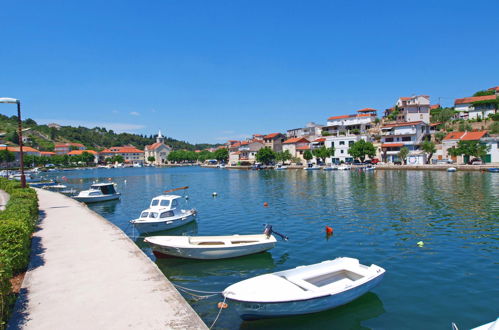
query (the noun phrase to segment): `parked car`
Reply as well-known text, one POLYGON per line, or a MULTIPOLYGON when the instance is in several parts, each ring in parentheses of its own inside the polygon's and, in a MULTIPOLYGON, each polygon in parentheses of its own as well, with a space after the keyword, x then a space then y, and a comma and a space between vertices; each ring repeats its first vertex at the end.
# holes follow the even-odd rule
POLYGON ((470 163, 472 165, 483 165, 483 161, 482 160, 478 158, 475 158, 471 160, 470 163))

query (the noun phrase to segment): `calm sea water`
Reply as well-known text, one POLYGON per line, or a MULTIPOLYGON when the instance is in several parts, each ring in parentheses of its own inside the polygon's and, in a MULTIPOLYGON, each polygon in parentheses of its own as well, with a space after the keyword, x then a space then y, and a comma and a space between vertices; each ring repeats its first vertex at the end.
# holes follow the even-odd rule
MULTIPOLYGON (((85 188, 93 181, 114 180, 123 195, 121 201, 96 204, 89 206, 132 236, 132 229, 127 223, 148 206, 151 198, 170 188, 188 186, 189 206, 199 210, 198 222, 161 234, 176 235, 206 235, 249 234, 262 232, 264 223, 272 224, 275 230, 290 236, 289 242, 279 241, 275 248, 266 253, 223 261, 200 261, 176 259, 156 259, 139 237, 135 241, 173 283, 199 290, 221 291, 230 284, 250 277, 344 256, 357 258, 364 264, 376 263, 388 271, 381 285, 359 299, 339 308, 312 315, 248 322, 243 322, 230 307, 223 312, 215 327, 229 329, 316 329, 320 328, 341 329, 449 329, 453 321, 463 330, 494 320, 499 314, 499 174, 425 171, 378 171, 374 173, 305 171, 247 171, 194 168, 153 168, 71 171, 56 174, 66 176, 71 184, 80 189, 85 188), (328 239, 325 234, 325 225, 333 227, 334 235, 328 239), (419 241, 425 242, 422 248, 416 246, 419 241), (212 192, 217 192, 219 197, 212 197, 212 192)), ((218 312, 219 296, 199 301, 183 295, 209 326, 218 312)))

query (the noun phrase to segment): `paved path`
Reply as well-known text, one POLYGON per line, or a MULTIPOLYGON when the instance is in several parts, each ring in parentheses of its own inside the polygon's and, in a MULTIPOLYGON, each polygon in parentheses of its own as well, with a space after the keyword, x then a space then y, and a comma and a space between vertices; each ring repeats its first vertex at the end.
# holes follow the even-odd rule
POLYGON ((6 205, 8 202, 10 198, 10 195, 4 191, 2 190, 0 190, 0 211, 5 210, 6 205))
POLYGON ((21 295, 9 324, 9 329, 136 329, 206 329, 206 326, 198 316, 157 267, 121 230, 83 205, 58 193, 37 189, 40 205, 41 219, 39 231, 35 232, 32 242, 32 252, 29 268, 21 288, 21 295))

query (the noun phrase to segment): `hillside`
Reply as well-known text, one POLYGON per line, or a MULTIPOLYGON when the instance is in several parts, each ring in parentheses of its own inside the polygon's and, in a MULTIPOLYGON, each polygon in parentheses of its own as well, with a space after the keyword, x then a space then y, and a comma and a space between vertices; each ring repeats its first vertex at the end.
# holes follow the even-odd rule
MULTIPOLYGON (((23 128, 28 130, 24 133, 30 140, 25 144, 43 151, 52 151, 55 143, 64 143, 69 142, 82 143, 89 149, 100 150, 113 146, 132 145, 142 150, 145 145, 151 144, 155 142, 155 136, 150 136, 127 133, 116 133, 111 130, 99 127, 91 128, 83 127, 61 126, 60 128, 50 127, 46 125, 38 125, 33 119, 27 119, 23 121, 23 128)), ((17 144, 17 116, 8 117, 0 114, 0 132, 5 134, 4 141, 8 144, 17 144)), ((218 146, 211 144, 191 144, 185 141, 181 141, 170 138, 166 138, 165 143, 171 146, 175 149, 199 150, 218 146)))

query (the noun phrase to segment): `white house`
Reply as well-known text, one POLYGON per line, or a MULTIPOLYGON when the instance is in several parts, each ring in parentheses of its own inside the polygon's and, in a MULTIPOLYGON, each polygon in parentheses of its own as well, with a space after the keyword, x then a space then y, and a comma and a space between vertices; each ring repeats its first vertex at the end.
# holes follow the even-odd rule
POLYGON ((298 137, 296 138, 292 138, 285 141, 284 140, 282 147, 284 152, 285 151, 289 151, 290 153, 293 157, 297 157, 304 161, 303 155, 306 150, 310 150, 310 141, 305 138, 301 137, 302 138, 298 137))
POLYGON ((459 112, 459 117, 462 119, 468 119, 487 118, 489 114, 493 114, 497 111, 495 108, 497 100, 497 95, 487 95, 485 96, 481 96, 461 98, 455 100, 454 106, 455 110, 459 112), (481 102, 478 104, 474 104, 474 102, 481 102), (489 103, 486 101, 492 101, 489 103))
POLYGON ((443 156, 447 159, 451 159, 455 162, 462 162, 466 163, 469 159, 464 159, 462 156, 456 157, 449 155, 448 150, 453 147, 456 147, 459 141, 479 141, 487 135, 487 131, 475 131, 471 132, 451 132, 446 135, 442 141, 443 156))
POLYGON ((401 97, 397 100, 396 104, 399 109, 399 114, 397 117, 397 122, 407 122, 422 121, 426 123, 430 123, 430 96, 426 95, 419 95, 417 96, 405 97, 401 97))
POLYGON ((498 135, 493 137, 484 137, 480 139, 481 142, 485 144, 488 148, 488 152, 484 159, 485 164, 486 163, 499 163, 499 139, 498 135))
POLYGON ((326 163, 333 163, 337 164, 343 162, 353 162, 354 158, 348 153, 348 149, 356 142, 362 140, 369 141, 367 136, 362 135, 352 135, 344 136, 338 135, 340 136, 327 136, 324 143, 325 147, 329 148, 334 147, 335 151, 333 156, 327 159, 326 163))
POLYGON ((384 162, 395 162, 402 161, 398 155, 402 147, 405 147, 409 149, 409 155, 407 158, 407 164, 414 165, 424 164, 426 160, 426 155, 418 149, 424 138, 429 135, 429 125, 422 121, 416 121, 414 122, 410 122, 387 124, 381 127, 381 138, 382 158, 384 162))
POLYGON ((145 146, 145 151, 144 149, 145 157, 145 161, 152 164, 159 165, 167 163, 167 158, 169 154, 172 150, 172 148, 164 143, 164 137, 159 129, 155 144, 145 146), (148 157, 154 157, 154 161, 150 162, 148 157))
POLYGON ((321 136, 323 125, 317 124, 313 122, 312 122, 305 124, 307 125, 303 128, 299 128, 288 130, 286 134, 287 138, 295 138, 304 137, 310 140, 313 140, 321 136))
POLYGON ((252 140, 243 141, 239 143, 232 144, 229 148, 229 164, 236 164, 239 162, 243 162, 256 163, 256 154, 259 150, 265 146, 263 140, 252 139, 252 140))
POLYGON ((337 135, 342 132, 349 134, 351 130, 357 129, 359 132, 364 133, 373 126, 376 119, 376 110, 368 108, 359 110, 357 114, 349 115, 345 115, 329 117, 327 121, 327 126, 322 129, 333 135, 337 135))

